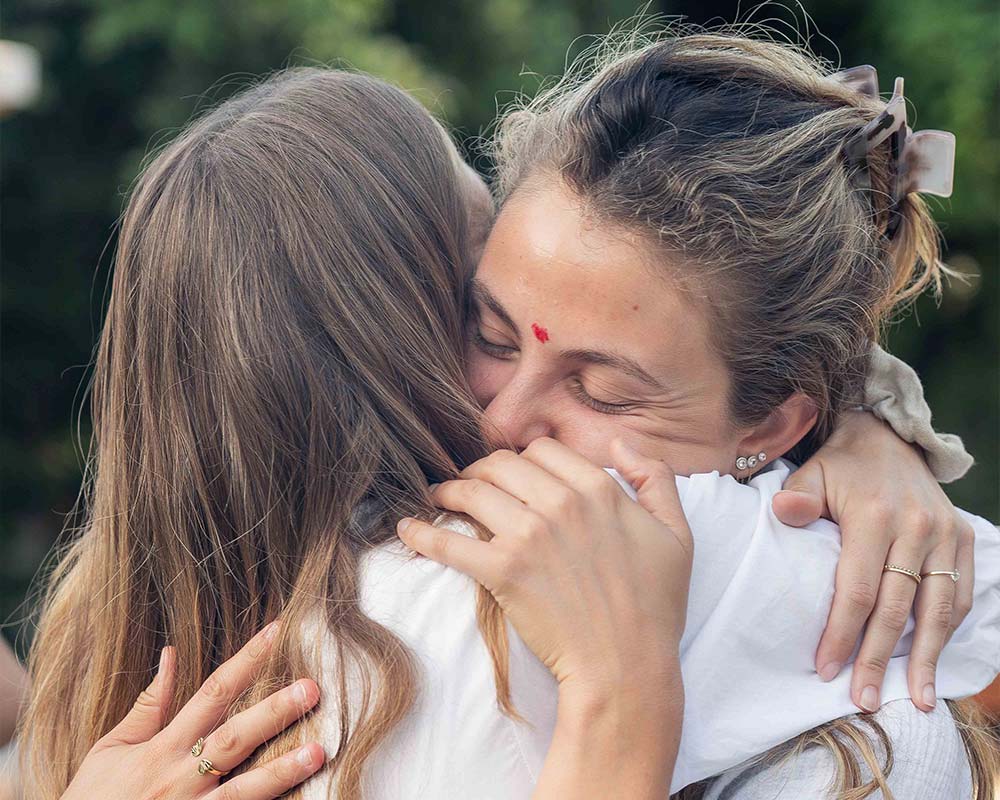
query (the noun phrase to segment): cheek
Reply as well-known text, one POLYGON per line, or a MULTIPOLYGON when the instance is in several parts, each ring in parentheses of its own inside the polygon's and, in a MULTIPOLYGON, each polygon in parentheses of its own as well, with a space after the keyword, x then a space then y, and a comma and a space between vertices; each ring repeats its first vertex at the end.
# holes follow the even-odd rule
POLYGON ((466 365, 467 378, 476 400, 484 410, 507 384, 512 377, 514 364, 489 357, 470 345, 467 352, 466 365))

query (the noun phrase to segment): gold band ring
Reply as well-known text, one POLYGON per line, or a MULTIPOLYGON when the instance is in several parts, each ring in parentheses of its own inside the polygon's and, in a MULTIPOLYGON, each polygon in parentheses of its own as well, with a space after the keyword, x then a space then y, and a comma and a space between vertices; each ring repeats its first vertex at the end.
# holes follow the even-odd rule
POLYGON ((204 737, 200 737, 197 741, 191 748, 190 753, 195 757, 199 757, 203 751, 204 741, 205 741, 204 737))
POLYGON ((921 577, 923 578, 934 575, 948 575, 956 584, 960 578, 960 574, 958 570, 954 570, 950 571, 946 570, 934 570, 922 573, 921 577))
POLYGON ((212 762, 207 759, 201 759, 198 765, 198 771, 199 775, 210 774, 219 777, 224 776, 229 773, 215 769, 212 762))
POLYGON ((919 585, 922 579, 919 573, 909 569, 894 564, 886 563, 883 568, 883 572, 889 571, 903 574, 911 578, 919 585))

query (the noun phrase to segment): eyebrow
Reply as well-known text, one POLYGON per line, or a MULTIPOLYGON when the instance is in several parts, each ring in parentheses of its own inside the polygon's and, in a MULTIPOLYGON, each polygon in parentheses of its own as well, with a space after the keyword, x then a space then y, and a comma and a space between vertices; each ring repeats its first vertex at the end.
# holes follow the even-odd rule
POLYGON ((473 279, 472 284, 472 292, 475 299, 488 308, 495 314, 508 326, 514 331, 517 331, 517 327, 509 314, 500 302, 489 290, 482 282, 477 279, 473 279))
POLYGON ((620 370, 650 387, 656 389, 663 389, 662 384, 635 361, 625 356, 611 352, 582 349, 575 349, 560 352, 561 357, 569 360, 580 361, 599 366, 604 366, 620 370))
MULTIPOLYGON (((616 353, 586 349, 574 349, 559 352, 560 357, 569 360, 618 369, 652 388, 662 390, 664 385, 632 359, 616 353)), ((480 280, 472 279, 472 291, 474 298, 488 308, 516 333, 518 329, 510 315, 501 303, 480 280)))

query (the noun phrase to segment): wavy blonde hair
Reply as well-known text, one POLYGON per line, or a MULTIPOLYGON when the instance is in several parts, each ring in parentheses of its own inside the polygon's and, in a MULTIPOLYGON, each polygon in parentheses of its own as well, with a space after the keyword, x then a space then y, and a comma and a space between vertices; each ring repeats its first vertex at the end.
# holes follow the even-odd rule
MULTIPOLYGON (((885 105, 830 78, 833 67, 761 26, 729 27, 711 31, 678 24, 662 28, 640 20, 600 40, 573 63, 565 75, 532 98, 515 103, 499 123, 491 148, 501 202, 546 181, 560 181, 574 192, 597 224, 614 226, 644 238, 667 264, 681 264, 680 285, 695 287, 712 320, 713 340, 731 375, 730 415, 741 427, 759 423, 795 391, 812 398, 819 412, 816 426, 791 455, 803 460, 827 438, 843 409, 860 398, 870 350, 892 313, 929 288, 938 292, 947 269, 940 261, 940 234, 925 202, 913 193, 893 202, 894 169, 888 143, 869 154, 871 191, 861 191, 843 152, 846 141, 881 112, 885 105), (899 225, 893 237, 886 236, 891 221, 899 225)), ((873 717, 856 715, 827 723, 760 757, 766 762, 792 757, 806 747, 827 747, 839 765, 834 797, 859 800, 879 790, 891 797, 886 780, 893 763, 891 742, 873 717), (876 777, 863 781, 862 763, 876 777)), ((1000 772, 998 746, 974 704, 949 703, 966 746, 977 800, 993 800, 1000 772)), ((705 785, 687 788, 679 797, 699 797, 705 785)))

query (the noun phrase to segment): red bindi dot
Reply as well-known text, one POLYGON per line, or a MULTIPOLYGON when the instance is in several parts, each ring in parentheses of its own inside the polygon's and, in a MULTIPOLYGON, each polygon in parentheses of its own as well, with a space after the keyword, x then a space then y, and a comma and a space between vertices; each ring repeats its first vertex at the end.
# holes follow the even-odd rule
POLYGON ((541 326, 537 323, 532 323, 531 328, 537 340, 544 344, 550 339, 547 329, 541 326))

